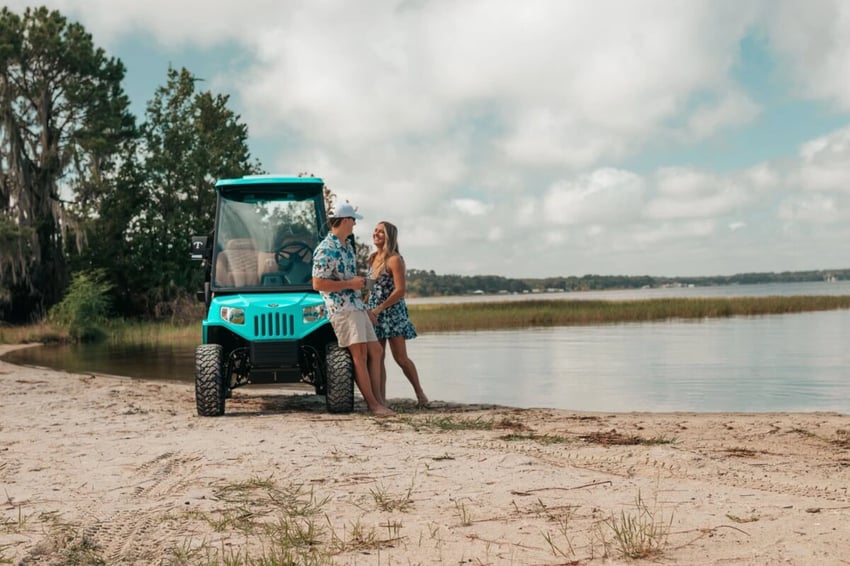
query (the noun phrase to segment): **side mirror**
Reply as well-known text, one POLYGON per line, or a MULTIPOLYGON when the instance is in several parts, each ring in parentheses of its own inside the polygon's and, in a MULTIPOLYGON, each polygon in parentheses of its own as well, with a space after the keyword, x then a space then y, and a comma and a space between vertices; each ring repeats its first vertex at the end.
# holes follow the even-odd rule
POLYGON ((193 260, 201 261, 205 258, 208 247, 208 236, 192 236, 190 251, 190 258, 193 260))

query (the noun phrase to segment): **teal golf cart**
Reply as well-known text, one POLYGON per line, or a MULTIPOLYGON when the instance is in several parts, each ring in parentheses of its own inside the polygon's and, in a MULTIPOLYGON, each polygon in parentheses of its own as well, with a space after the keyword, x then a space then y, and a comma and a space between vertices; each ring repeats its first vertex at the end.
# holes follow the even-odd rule
POLYGON ((202 324, 202 343, 195 352, 195 384, 197 411, 200 416, 221 416, 233 389, 250 384, 306 383, 315 387, 316 394, 325 396, 327 411, 335 413, 352 412, 354 391, 353 366, 348 350, 338 346, 336 337, 326 315, 323 301, 311 284, 313 249, 326 234, 327 228, 323 180, 314 177, 262 176, 219 180, 216 184, 217 204, 214 228, 210 235, 192 237, 192 258, 202 261, 206 271, 204 290, 198 293, 208 309, 202 324))

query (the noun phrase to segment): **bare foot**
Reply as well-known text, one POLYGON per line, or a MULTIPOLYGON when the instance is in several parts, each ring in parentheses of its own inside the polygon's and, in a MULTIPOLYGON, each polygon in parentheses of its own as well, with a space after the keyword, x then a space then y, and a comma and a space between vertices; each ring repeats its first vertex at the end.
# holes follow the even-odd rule
POLYGON ((417 403, 419 407, 427 408, 429 405, 429 399, 423 394, 419 395, 417 399, 417 403))
POLYGON ((369 408, 370 413, 374 416, 378 416, 382 417, 389 416, 394 416, 397 414, 392 410, 387 407, 382 405, 377 405, 379 406, 369 408))

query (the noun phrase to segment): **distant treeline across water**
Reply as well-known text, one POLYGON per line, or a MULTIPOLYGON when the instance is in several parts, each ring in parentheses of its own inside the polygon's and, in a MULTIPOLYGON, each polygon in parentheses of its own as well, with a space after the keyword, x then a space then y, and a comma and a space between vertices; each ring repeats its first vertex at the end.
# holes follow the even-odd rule
POLYGON ((432 271, 410 269, 407 275, 407 290, 409 295, 424 297, 453 295, 539 292, 544 291, 578 291, 653 288, 676 286, 713 286, 830 281, 850 280, 850 269, 839 269, 786 272, 743 273, 727 276, 667 277, 643 275, 638 276, 618 275, 592 275, 517 279, 491 275, 470 276, 458 275, 439 275, 432 271))

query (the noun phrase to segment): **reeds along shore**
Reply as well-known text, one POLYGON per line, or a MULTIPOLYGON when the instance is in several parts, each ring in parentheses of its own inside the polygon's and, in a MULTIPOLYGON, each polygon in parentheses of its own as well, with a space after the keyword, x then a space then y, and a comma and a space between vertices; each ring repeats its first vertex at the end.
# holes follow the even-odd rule
POLYGON ((763 297, 692 298, 672 298, 616 301, 600 300, 538 300, 473 303, 409 305, 410 316, 419 332, 488 330, 550 326, 567 326, 597 324, 657 321, 672 319, 690 319, 781 314, 829 310, 850 309, 850 296, 769 296, 763 297))
MULTIPOLYGON (((829 310, 850 309, 850 295, 840 296, 789 296, 702 298, 672 298, 616 301, 600 300, 573 300, 565 299, 413 305, 408 305, 411 318, 419 333, 458 331, 513 329, 547 326, 565 326, 741 316, 769 315, 829 310)), ((166 322, 146 322, 113 320, 107 323, 107 341, 118 344, 194 344, 200 341, 200 320, 182 324, 166 322)), ((61 331, 46 322, 22 327, 0 327, 0 343, 61 342, 68 340, 61 331)))

